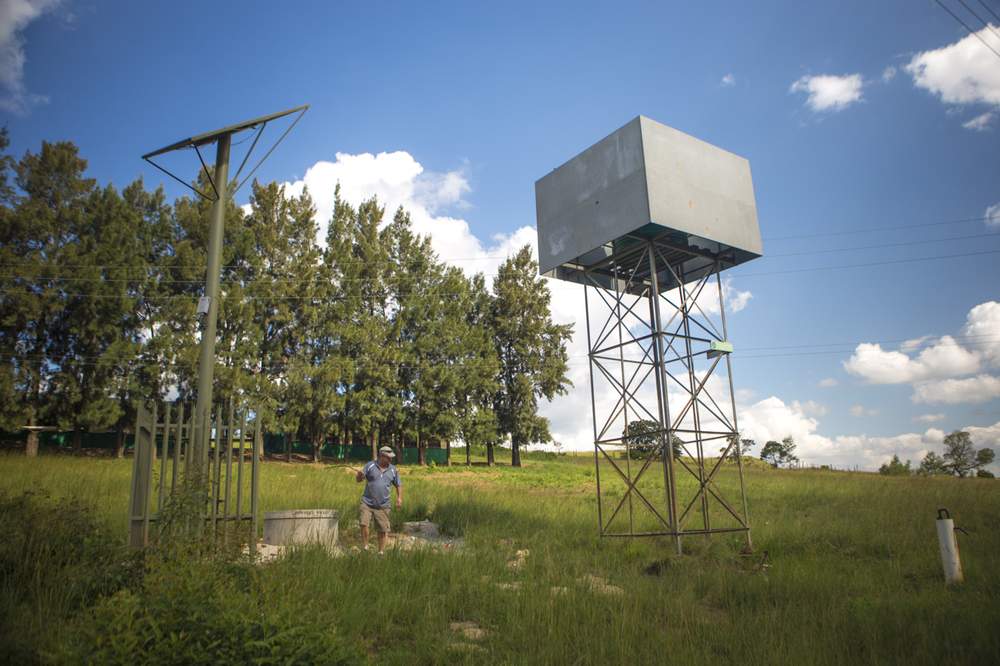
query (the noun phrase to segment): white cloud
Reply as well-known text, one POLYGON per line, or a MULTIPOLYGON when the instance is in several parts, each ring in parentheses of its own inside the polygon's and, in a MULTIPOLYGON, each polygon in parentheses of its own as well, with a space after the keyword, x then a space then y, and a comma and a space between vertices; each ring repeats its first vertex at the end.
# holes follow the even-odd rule
POLYGON ((953 404, 968 403, 975 404, 987 402, 1000 396, 1000 378, 990 375, 983 374, 963 379, 948 379, 922 382, 914 385, 914 393, 911 399, 916 403, 938 403, 953 404))
MULTIPOLYGON (((697 292, 696 287, 697 283, 691 283, 687 285, 687 297, 698 307, 691 307, 697 316, 705 315, 710 316, 720 314, 719 292, 710 283, 697 292)), ((732 285, 732 278, 726 277, 722 279, 722 293, 726 308, 728 312, 741 312, 753 297, 752 292, 739 290, 732 285)), ((665 297, 672 302, 678 303, 680 297, 679 290, 675 289, 665 293, 665 297)))
POLYGON ((857 404, 850 407, 849 412, 852 416, 857 417, 875 416, 879 413, 878 410, 867 408, 859 404, 857 404))
POLYGON ((938 429, 932 428, 922 433, 907 433, 891 436, 869 436, 865 434, 839 436, 834 439, 839 456, 845 456, 863 469, 873 470, 889 460, 892 455, 897 455, 903 460, 910 460, 915 468, 921 459, 931 450, 939 448, 946 433, 938 429))
POLYGON ((970 34, 954 43, 941 48, 916 54, 905 67, 916 86, 937 95, 944 102, 950 104, 965 104, 982 103, 1000 106, 1000 69, 996 55, 984 45, 983 40, 1000 52, 1000 38, 993 34, 989 27, 985 27, 975 34, 970 34))
POLYGON ((859 344, 851 356, 843 365, 848 372, 875 384, 912 384, 914 392, 910 399, 917 403, 981 403, 1000 396, 1000 378, 982 372, 987 367, 1000 367, 1000 302, 988 301, 971 308, 962 331, 962 344, 949 335, 938 338, 926 336, 908 340, 901 345, 899 350, 884 350, 879 344, 865 343, 859 344))
POLYGON ((430 236, 434 248, 443 260, 459 265, 469 273, 482 272, 492 275, 506 256, 526 244, 535 246, 535 232, 533 227, 522 227, 508 234, 499 234, 484 242, 474 234, 466 220, 445 214, 446 210, 469 208, 463 197, 471 189, 462 169, 441 173, 429 172, 406 151, 391 152, 351 154, 337 153, 334 161, 319 161, 307 169, 302 179, 285 185, 288 196, 296 196, 307 188, 316 205, 320 241, 325 242, 326 230, 333 210, 335 186, 339 183, 343 199, 355 206, 374 195, 386 209, 386 221, 390 219, 398 207, 402 206, 409 212, 416 232, 430 236))
POLYGON ((977 352, 985 361, 996 367, 1000 367, 1000 302, 988 301, 972 308, 967 316, 967 320, 962 332, 966 339, 966 344, 975 348, 977 352))
POLYGON ((906 340, 900 346, 900 351, 906 353, 910 353, 918 349, 934 337, 932 336, 922 336, 917 338, 906 340))
POLYGON ((992 227, 1000 227, 1000 201, 986 208, 984 216, 987 226, 992 227))
POLYGON ((819 387, 824 388, 829 388, 836 387, 839 383, 834 377, 828 377, 821 380, 818 384, 819 387))
POLYGON ((967 426, 961 429, 969 433, 976 448, 990 447, 994 449, 996 453, 1000 454, 1000 420, 991 426, 978 427, 980 426, 967 426))
POLYGON ((843 110, 852 104, 862 100, 863 79, 859 73, 840 76, 831 75, 803 76, 791 85, 790 92, 803 92, 808 94, 807 105, 811 110, 818 112, 843 110))
POLYGON ((26 59, 22 34, 27 25, 59 4, 59 0, 4 0, 0 5, 0 87, 4 91, 0 98, 0 109, 13 113, 22 114, 27 112, 33 104, 47 102, 47 97, 30 93, 24 83, 24 70, 26 59))
POLYGON ((726 301, 726 305, 727 309, 733 312, 739 312, 745 308, 753 296, 750 291, 741 291, 732 287, 730 277, 723 280, 723 294, 726 301))
POLYGON ((814 416, 818 417, 823 416, 828 413, 828 408, 824 405, 815 401, 809 400, 803 402, 793 401, 792 408, 805 414, 810 416, 814 416))
MULTIPOLYGON (((759 455, 760 446, 767 441, 792 436, 797 444, 797 454, 805 464, 817 465, 826 464, 842 467, 857 467, 868 470, 875 470, 894 455, 917 464, 931 450, 939 452, 946 432, 937 428, 930 428, 922 433, 906 433, 890 436, 870 436, 866 434, 827 436, 818 433, 819 421, 805 414, 800 403, 794 402, 789 405, 775 395, 740 410, 739 416, 742 434, 755 440, 759 446, 754 452, 759 455)), ((970 432, 977 449, 986 446, 1000 448, 1000 421, 990 427, 967 426, 960 429, 970 432)), ((940 419, 926 418, 925 423, 940 419)), ((932 414, 928 417, 944 416, 932 414)))
POLYGON ((883 83, 887 83, 894 79, 898 69, 894 66, 886 66, 881 75, 881 79, 883 83))
POLYGON ((987 111, 963 123, 963 128, 975 131, 986 131, 992 129, 992 123, 997 114, 993 111, 987 111))
POLYGON ((847 371, 874 384, 886 384, 909 383, 923 380, 971 374, 979 370, 980 364, 978 355, 963 348, 951 336, 944 336, 935 343, 923 349, 915 359, 903 352, 883 350, 879 344, 862 343, 858 345, 854 353, 843 365, 847 371))
POLYGON ((736 84, 735 78, 732 73, 728 73, 721 78, 720 84, 724 87, 730 87, 736 84))
POLYGON ((945 414, 939 413, 932 413, 928 414, 924 414, 913 418, 916 421, 926 423, 934 423, 942 420, 945 418, 945 414))
POLYGON ((780 440, 791 435, 797 444, 797 454, 801 457, 807 457, 828 454, 831 450, 833 443, 829 438, 817 435, 818 421, 805 413, 800 403, 787 404, 774 395, 741 410, 738 415, 741 434, 755 440, 759 446, 770 440, 780 440))
POLYGON ((468 205, 462 197, 472 190, 462 171, 450 171, 441 174, 433 173, 423 173, 416 183, 415 198, 426 206, 429 211, 433 212, 451 206, 458 206, 466 209, 468 205))

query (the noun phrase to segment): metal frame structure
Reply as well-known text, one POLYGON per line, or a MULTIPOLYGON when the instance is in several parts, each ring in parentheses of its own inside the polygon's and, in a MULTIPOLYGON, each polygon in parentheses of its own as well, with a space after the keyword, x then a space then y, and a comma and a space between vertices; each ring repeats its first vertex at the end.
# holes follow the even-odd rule
POLYGON ((183 139, 143 155, 143 159, 212 204, 209 223, 205 294, 208 304, 205 324, 201 335, 196 406, 166 403, 161 413, 154 403, 152 410, 140 405, 136 425, 136 444, 130 500, 130 545, 143 548, 148 544, 150 523, 157 520, 166 500, 180 492, 191 492, 204 497, 205 507, 197 509, 196 522, 200 531, 202 519, 210 525, 212 537, 227 540, 233 524, 238 534, 241 525, 248 524, 251 531, 245 536, 252 549, 256 545, 259 484, 259 464, 263 441, 259 417, 254 421, 253 450, 250 463, 249 514, 243 511, 244 437, 250 410, 235 411, 231 402, 227 412, 217 407, 213 416, 213 388, 222 251, 226 205, 298 123, 310 106, 303 105, 183 139), (152 159, 171 152, 193 148, 211 188, 210 194, 187 182, 152 159), (295 118, 244 177, 239 179, 269 122, 294 114, 295 118), (232 179, 228 175, 233 134, 256 129, 252 142, 232 179), (200 148, 216 144, 215 170, 210 171, 200 148), (239 448, 235 476, 235 495, 231 497, 234 481, 232 439, 238 437, 239 448), (161 452, 158 484, 154 484, 154 462, 158 445, 161 452), (150 508, 155 489, 156 511, 150 508), (221 442, 230 442, 225 451, 220 448, 221 442), (232 499, 236 506, 230 514, 232 499), (213 432, 215 447, 212 453, 213 432))
POLYGON ((204 506, 195 507, 204 526, 214 538, 220 538, 224 544, 231 537, 241 542, 245 540, 251 552, 255 552, 259 501, 259 468, 263 450, 263 433, 259 418, 251 419, 251 409, 238 409, 232 404, 216 407, 207 432, 202 434, 209 445, 197 453, 194 447, 197 431, 191 404, 176 402, 148 408, 142 407, 138 410, 130 501, 130 546, 142 549, 150 543, 150 525, 158 521, 168 502, 186 492, 202 493, 201 486, 188 487, 194 469, 207 469, 208 490, 204 506), (248 442, 251 449, 248 462, 246 447, 248 442))
POLYGON ((658 235, 628 234, 604 246, 606 259, 580 269, 584 281, 591 396, 594 424, 594 456, 596 471, 599 535, 611 537, 664 536, 672 538, 679 554, 683 536, 742 532, 749 550, 752 546, 736 410, 721 271, 737 262, 731 251, 712 255, 681 240, 674 231, 665 229, 658 235), (721 490, 719 473, 727 460, 736 460, 736 506, 721 490), (697 276, 684 275, 683 267, 693 256, 711 260, 710 270, 699 270, 697 276), (642 438, 659 442, 635 460, 632 451, 642 438), (647 422, 641 432, 629 426, 640 420, 647 422), (674 456, 674 441, 679 442, 680 456, 674 456), (715 456, 708 447, 722 443, 715 456), (623 450, 624 460, 614 455, 623 450))
MULTIPOLYGON (((235 193, 257 170, 301 119, 310 106, 304 105, 260 117, 183 139, 143 155, 143 159, 190 189, 196 194, 213 202, 210 218, 209 238, 205 296, 208 300, 208 310, 201 340, 199 363, 197 401, 194 421, 204 426, 195 429, 194 446, 195 458, 200 458, 208 448, 201 436, 205 431, 210 418, 209 411, 213 402, 212 398, 221 260, 226 204, 235 193), (213 196, 203 192, 155 162, 152 158, 182 149, 194 149, 212 189, 213 196), (295 118, 244 178, 240 181, 240 176, 268 123, 296 113, 295 118), (228 175, 232 135, 256 129, 253 141, 231 181, 228 175), (205 163, 200 147, 216 143, 216 160, 213 174, 205 163)), ((201 468, 196 472, 205 473, 205 469, 201 468)))

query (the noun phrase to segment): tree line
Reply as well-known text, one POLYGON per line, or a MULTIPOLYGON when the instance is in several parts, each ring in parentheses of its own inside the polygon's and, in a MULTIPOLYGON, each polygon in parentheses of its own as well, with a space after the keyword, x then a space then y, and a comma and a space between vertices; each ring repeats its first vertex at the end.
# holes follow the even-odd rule
MULTIPOLYGON (((994 474, 986 468, 995 461, 995 452, 987 447, 976 449, 969 432, 956 430, 944 438, 944 452, 940 455, 932 451, 927 453, 916 469, 908 459, 904 464, 897 455, 879 467, 879 473, 883 475, 906 476, 915 474, 923 476, 949 475, 963 477, 993 478, 994 474)), ((643 459, 659 449, 661 428, 657 422, 647 419, 630 422, 623 431, 622 437, 629 442, 628 453, 632 458, 643 459)), ((794 465, 800 461, 795 452, 797 447, 793 437, 789 436, 779 440, 768 440, 760 450, 760 459, 776 468, 794 465)), ((674 459, 686 454, 681 440, 671 433, 671 443, 674 459)), ((744 455, 758 445, 753 439, 739 438, 740 450, 744 455)), ((728 456, 735 460, 736 450, 734 438, 739 434, 729 437, 728 443, 734 444, 728 456)), ((721 456, 728 447, 724 446, 719 451, 721 456)))
MULTIPOLYGON (((549 310, 550 293, 527 246, 506 260, 490 284, 482 273, 470 277, 436 257, 429 239, 414 233, 408 212, 399 208, 390 219, 375 197, 353 207, 337 193, 324 244, 317 241, 316 209, 308 192, 292 197, 279 184, 254 182, 247 211, 230 201, 226 212, 215 370, 215 395, 244 401, 255 409, 268 431, 286 433, 311 442, 316 461, 325 442, 419 447, 421 463, 428 443, 461 439, 472 445, 485 445, 492 464, 495 444, 510 441, 514 466, 524 445, 551 440, 547 421, 538 414, 538 403, 564 393, 568 385, 566 344, 572 327, 552 323, 549 310)), ((118 430, 118 455, 139 403, 168 399, 194 401, 201 320, 197 312, 205 275, 209 201, 184 196, 169 203, 161 186, 150 192, 139 178, 120 191, 85 176, 86 162, 71 142, 48 143, 16 160, 7 153, 8 135, 0 131, 0 419, 0 429, 10 431, 29 425, 28 454, 37 452, 37 428, 45 425, 73 432, 78 446, 81 432, 118 430)))
POLYGON ((900 476, 908 476, 914 474, 925 476, 947 475, 965 477, 995 478, 993 473, 986 469, 995 460, 995 452, 987 447, 976 449, 969 433, 965 431, 955 431, 944 438, 944 452, 940 455, 932 451, 927 453, 915 470, 908 459, 904 464, 896 454, 891 460, 880 467, 879 473, 883 475, 900 476))

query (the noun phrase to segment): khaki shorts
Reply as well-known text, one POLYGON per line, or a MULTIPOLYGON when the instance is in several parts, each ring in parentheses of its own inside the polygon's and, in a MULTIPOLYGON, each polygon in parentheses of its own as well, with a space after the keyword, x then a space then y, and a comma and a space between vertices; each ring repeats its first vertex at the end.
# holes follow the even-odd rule
POLYGON ((360 511, 359 522, 362 527, 369 527, 371 520, 374 516, 378 531, 382 533, 386 533, 390 532, 390 522, 389 517, 390 509, 386 508, 378 509, 373 509, 363 502, 360 505, 360 511))

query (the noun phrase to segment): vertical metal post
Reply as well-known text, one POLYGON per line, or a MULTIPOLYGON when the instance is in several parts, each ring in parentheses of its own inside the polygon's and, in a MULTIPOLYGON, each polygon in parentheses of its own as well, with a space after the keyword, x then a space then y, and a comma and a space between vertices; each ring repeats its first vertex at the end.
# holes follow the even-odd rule
POLYGON ((253 456, 251 466, 251 532, 249 545, 251 554, 256 555, 259 513, 259 474, 260 458, 262 454, 263 442, 262 425, 258 414, 254 437, 253 456))
MULTIPOLYGON (((172 408, 172 404, 167 402, 164 413, 164 422, 161 429, 162 434, 161 441, 161 454, 159 458, 160 465, 159 484, 157 491, 157 511, 162 512, 165 497, 166 475, 166 470, 169 459, 169 445, 170 423, 172 408)), ((154 425, 153 447, 157 446, 155 433, 158 428, 154 425)))
POLYGON ((148 533, 152 469, 151 446, 155 424, 155 413, 151 415, 144 405, 140 405, 137 410, 132 477, 129 514, 130 520, 130 532, 129 545, 134 548, 142 548, 147 545, 148 533))
POLYGON ((238 444, 237 475, 236 490, 236 504, 235 513, 237 524, 244 519, 242 508, 243 468, 245 434, 247 422, 247 410, 245 406, 241 414, 238 444))
POLYGON ((232 477, 232 453, 233 449, 232 442, 235 431, 234 425, 235 411, 234 402, 230 400, 228 413, 229 419, 229 427, 226 434, 225 444, 226 458, 225 485, 223 505, 223 540, 225 544, 227 537, 231 495, 232 477))
MULTIPOLYGON (((732 422, 736 438, 735 449, 737 460, 738 472, 745 525, 747 529, 745 533, 746 543, 748 552, 753 549, 750 527, 750 520, 747 495, 745 487, 742 453, 742 445, 738 425, 733 378, 732 364, 730 354, 726 354, 725 358, 729 383, 729 387, 732 409, 732 422)), ((716 275, 719 295, 722 330, 725 340, 729 340, 725 310, 724 296, 721 281, 721 275, 718 271, 716 275)))
POLYGON ((678 271, 680 279, 678 287, 681 307, 680 311, 684 337, 686 360, 683 364, 687 367, 691 403, 692 419, 694 424, 699 486, 704 529, 708 538, 707 532, 711 529, 709 508, 706 487, 703 444, 700 419, 698 394, 699 390, 694 369, 694 358, 691 341, 688 296, 685 281, 685 274, 682 268, 678 271))
MULTIPOLYGON (((212 405, 212 395, 214 372, 216 335, 219 300, 219 290, 225 214, 229 195, 228 170, 229 166, 231 135, 227 133, 218 137, 215 170, 213 178, 216 194, 210 217, 205 296, 209 298, 209 307, 201 341, 198 380, 196 416, 204 422, 208 420, 212 405)), ((204 459, 201 449, 209 444, 205 441, 197 442, 195 460, 204 459)))
POLYGON ((182 439, 182 425, 184 414, 184 403, 178 402, 176 406, 175 422, 173 427, 174 437, 174 443, 171 479, 171 494, 176 492, 181 453, 182 439))
POLYGON ((225 410, 220 406, 215 406, 215 445, 209 470, 214 466, 211 483, 212 488, 211 503, 211 512, 213 533, 213 538, 217 536, 219 512, 219 507, 221 496, 221 473, 222 467, 221 444, 225 431, 225 410))
MULTIPOLYGON (((617 261, 612 264, 615 287, 615 306, 614 315, 618 336, 618 348, 622 407, 624 423, 623 437, 626 456, 625 466, 628 486, 634 483, 631 473, 631 449, 628 434, 629 417, 628 406, 629 399, 625 377, 624 344, 622 329, 624 325, 621 314, 622 291, 619 276, 620 265, 617 261)), ((626 488, 628 504, 629 534, 634 533, 634 514, 631 487, 626 488)))
POLYGON ((676 494, 673 452, 671 436, 665 362, 663 356, 662 338, 663 334, 659 302, 659 286, 654 245, 650 243, 648 247, 648 256, 650 275, 650 305, 653 327, 654 359, 658 405, 658 414, 660 418, 662 454, 665 466, 665 481, 670 525, 675 534, 674 538, 677 555, 682 553, 679 518, 676 494))
POLYGON ((589 295, 590 285, 584 285, 585 311, 590 381, 590 389, 592 408, 592 417, 594 437, 594 457, 597 494, 597 508, 599 532, 599 536, 603 536, 604 530, 600 474, 599 454, 598 450, 597 417, 595 395, 593 365, 594 367, 594 350, 591 339, 591 324, 589 308, 589 295))

